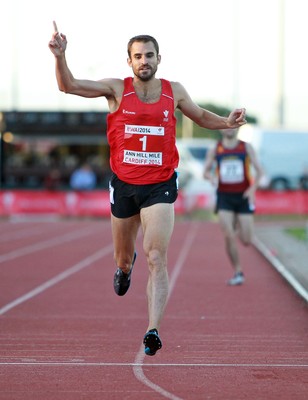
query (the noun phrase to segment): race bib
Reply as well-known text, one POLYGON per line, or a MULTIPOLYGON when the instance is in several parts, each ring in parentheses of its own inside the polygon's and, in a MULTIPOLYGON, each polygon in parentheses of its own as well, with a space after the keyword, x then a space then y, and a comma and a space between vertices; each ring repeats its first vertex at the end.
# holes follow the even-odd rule
POLYGON ((220 179, 222 183, 227 183, 231 184, 240 183, 244 181, 244 168, 243 163, 241 160, 237 159, 226 159, 221 161, 220 168, 220 179))
POLYGON ((164 136, 164 127, 158 126, 159 127, 152 126, 130 125, 125 125, 125 147, 123 157, 123 162, 125 163, 139 165, 162 165, 163 161, 163 158, 161 150, 162 146, 162 140, 161 136, 164 136))

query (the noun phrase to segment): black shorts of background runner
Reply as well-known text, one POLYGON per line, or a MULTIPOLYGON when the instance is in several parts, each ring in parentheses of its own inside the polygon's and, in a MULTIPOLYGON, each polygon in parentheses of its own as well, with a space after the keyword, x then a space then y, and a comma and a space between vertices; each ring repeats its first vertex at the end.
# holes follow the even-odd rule
POLYGON ((175 172, 169 180, 155 184, 139 185, 134 185, 123 182, 114 174, 112 175, 109 184, 111 211, 114 216, 118 218, 127 218, 140 213, 140 209, 159 203, 174 203, 178 195, 178 186, 177 173, 175 172))
POLYGON ((217 192, 216 213, 220 210, 224 210, 231 211, 238 214, 253 214, 255 209, 254 205, 249 203, 248 198, 243 197, 243 193, 227 193, 217 192))

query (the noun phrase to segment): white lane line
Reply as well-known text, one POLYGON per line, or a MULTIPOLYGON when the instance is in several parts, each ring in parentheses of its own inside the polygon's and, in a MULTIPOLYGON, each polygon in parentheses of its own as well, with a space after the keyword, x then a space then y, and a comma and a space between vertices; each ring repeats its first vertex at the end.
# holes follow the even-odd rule
MULTIPOLYGON (((144 352, 144 347, 142 344, 136 356, 135 361, 133 365, 133 371, 135 376, 139 381, 164 397, 168 399, 175 400, 183 400, 172 393, 167 391, 160 386, 154 383, 147 378, 144 374, 142 366, 146 365, 148 367, 149 364, 144 364, 145 353, 144 352)), ((178 277, 186 259, 193 242, 196 235, 197 229, 197 223, 191 223, 189 228, 187 232, 186 238, 184 244, 181 249, 176 263, 172 271, 169 287, 168 301, 173 291, 178 277)))
POLYGON ((266 245, 257 238, 255 236, 253 243, 258 250, 273 266, 287 281, 295 290, 300 296, 304 298, 307 303, 308 301, 308 292, 300 283, 287 269, 279 259, 273 255, 266 245))
POLYGON ((63 280, 85 268, 89 266, 94 262, 112 252, 113 250, 113 244, 111 244, 91 255, 87 257, 71 267, 42 284, 37 287, 29 292, 0 308, 0 315, 4 314, 13 308, 21 304, 43 292, 63 280))
POLYGON ((4 254, 0 256, 0 263, 4 262, 26 255, 48 248, 78 239, 89 235, 94 233, 93 227, 89 227, 88 229, 84 229, 76 232, 70 232, 55 238, 50 239, 46 240, 14 250, 8 253, 4 254))
MULTIPOLYGON (((42 233, 48 233, 50 234, 61 229, 65 226, 65 222, 55 221, 55 223, 51 223, 43 221, 42 222, 38 221, 37 223, 29 223, 19 222, 12 224, 13 223, 5 224, 0 225, 2 229, 0 236, 0 243, 9 242, 24 238, 29 238, 35 235, 35 236, 42 233), (9 230, 13 224, 16 230, 9 230)), ((78 229, 76 223, 70 227, 72 232, 74 228, 78 229)))
MULTIPOLYGON (((18 231, 13 231, 7 232, 2 235, 0 235, 0 241, 1 243, 10 242, 14 240, 16 240, 24 238, 28 238, 32 236, 40 234, 47 231, 42 226, 39 226, 35 227, 27 227, 23 229, 18 229, 18 231)), ((2 226, 2 228, 4 228, 5 229, 6 228, 2 226)))
MULTIPOLYGON (((200 364, 190 363, 158 363, 154 364, 146 364, 146 368, 151 367, 195 367, 204 367, 209 368, 213 367, 240 368, 308 368, 308 364, 274 364, 242 363, 235 364, 231 363, 204 363, 200 364)), ((23 366, 58 366, 62 367, 69 366, 83 367, 87 367, 91 366, 96 367, 143 367, 145 364, 131 363, 117 363, 95 362, 38 362, 31 361, 27 362, 26 361, 22 362, 0 362, 0 366, 18 365, 23 366)))

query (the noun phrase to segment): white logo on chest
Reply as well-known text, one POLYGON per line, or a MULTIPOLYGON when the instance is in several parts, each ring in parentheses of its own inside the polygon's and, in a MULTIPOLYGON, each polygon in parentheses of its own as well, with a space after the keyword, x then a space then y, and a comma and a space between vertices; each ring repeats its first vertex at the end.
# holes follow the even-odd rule
POLYGON ((168 120, 169 111, 168 110, 164 110, 166 111, 163 111, 164 117, 163 121, 168 122, 169 118, 168 120))

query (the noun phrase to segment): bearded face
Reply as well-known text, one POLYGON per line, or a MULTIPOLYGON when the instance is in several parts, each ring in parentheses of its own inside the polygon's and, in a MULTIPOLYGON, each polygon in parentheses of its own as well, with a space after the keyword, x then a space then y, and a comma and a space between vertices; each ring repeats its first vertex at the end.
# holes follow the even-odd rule
POLYGON ((157 56, 155 48, 152 42, 142 43, 144 42, 134 42, 131 48, 131 56, 128 60, 128 63, 132 69, 135 76, 139 78, 140 80, 145 82, 150 80, 156 74, 158 66, 160 62, 160 55, 157 56))

